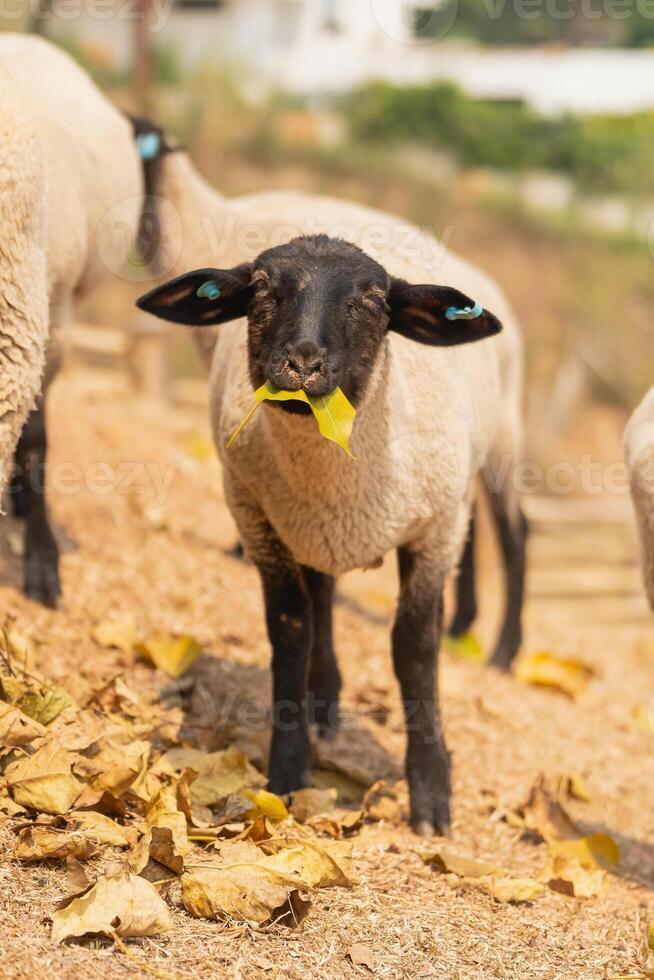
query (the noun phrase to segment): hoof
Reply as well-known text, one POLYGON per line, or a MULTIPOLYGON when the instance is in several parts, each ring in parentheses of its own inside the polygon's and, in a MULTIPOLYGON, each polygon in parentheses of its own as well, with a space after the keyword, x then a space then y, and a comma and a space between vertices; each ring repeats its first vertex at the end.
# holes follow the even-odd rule
POLYGON ((53 609, 57 607, 61 596, 61 585, 57 567, 46 563, 34 562, 27 565, 25 572, 24 593, 28 598, 45 606, 53 609))

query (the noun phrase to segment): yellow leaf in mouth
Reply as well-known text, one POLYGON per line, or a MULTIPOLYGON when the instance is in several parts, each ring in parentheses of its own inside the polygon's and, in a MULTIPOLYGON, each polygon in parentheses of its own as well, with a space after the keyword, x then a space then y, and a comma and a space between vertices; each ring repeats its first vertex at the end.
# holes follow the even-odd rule
POLYGON ((307 395, 303 390, 289 391, 275 389, 270 382, 266 382, 254 393, 255 402, 226 444, 228 449, 232 446, 261 403, 266 400, 284 401, 289 400, 302 401, 309 405, 316 419, 320 433, 323 437, 339 445, 351 458, 355 459, 349 447, 349 442, 356 414, 356 410, 339 387, 327 395, 315 397, 307 395))

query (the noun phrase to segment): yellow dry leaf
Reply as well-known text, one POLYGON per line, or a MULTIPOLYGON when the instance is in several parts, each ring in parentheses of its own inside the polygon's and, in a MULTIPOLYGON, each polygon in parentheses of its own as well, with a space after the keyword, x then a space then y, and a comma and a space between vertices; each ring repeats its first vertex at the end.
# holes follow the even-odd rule
POLYGON ((568 774, 562 774, 551 779, 546 782, 546 786, 557 801, 562 802, 567 799, 576 799, 585 802, 590 802, 592 798, 590 791, 580 775, 573 773, 568 774))
POLYGON ((245 863, 233 866, 197 868, 182 875, 182 897, 185 908, 194 917, 215 920, 237 919, 262 924, 274 917, 276 921, 283 917, 286 923, 293 926, 308 911, 309 903, 300 899, 297 891, 309 891, 309 886, 292 875, 286 875, 259 863, 245 863))
POLYGON ((15 857, 22 861, 37 861, 47 859, 65 859, 70 856, 75 858, 79 861, 85 861, 97 854, 97 849, 91 841, 80 834, 57 831, 46 827, 35 826, 23 828, 20 832, 14 850, 15 857))
POLYGON ((484 650, 478 638, 473 633, 466 633, 456 637, 446 634, 443 637, 443 647, 446 651, 459 659, 469 662, 483 664, 486 658, 484 650))
POLYGON ((146 659, 173 678, 177 679, 187 672, 193 664, 203 653, 203 649, 192 636, 184 635, 178 636, 159 633, 147 638, 137 645, 137 651, 146 659))
POLYGON ((315 397, 309 396, 302 390, 292 392, 274 388, 270 382, 266 382, 254 394, 254 404, 228 441, 227 448, 231 448, 245 426, 261 403, 266 400, 274 400, 279 401, 296 400, 304 402, 309 405, 316 419, 321 435, 340 446, 351 458, 355 458, 349 448, 349 442, 356 414, 356 410, 349 401, 341 389, 337 388, 327 395, 315 397))
POLYGON ((139 642, 140 634, 134 618, 128 617, 117 619, 109 619, 99 622, 94 628, 91 635, 95 642, 103 648, 116 649, 129 654, 139 642))
POLYGON ((399 823, 401 819, 401 806, 396 790, 382 779, 374 784, 366 793, 363 800, 363 808, 367 819, 378 822, 384 820, 399 823))
POLYGON ((54 814, 63 814, 67 812, 79 796, 83 787, 71 772, 74 757, 61 747, 56 738, 37 750, 33 755, 22 758, 8 766, 5 775, 11 795, 15 802, 28 808, 42 812, 54 814))
POLYGON ((328 836, 336 840, 350 836, 361 828, 363 822, 364 814, 362 810, 353 811, 351 810, 337 809, 328 814, 318 814, 310 818, 305 822, 305 826, 311 829, 315 834, 328 836))
POLYGON ((445 847, 440 847, 437 851, 422 853, 421 859, 440 873, 453 873, 462 878, 472 879, 509 874, 496 864, 481 861, 460 855, 445 847))
POLYGON ((337 792, 335 788, 324 789, 306 788, 294 792, 292 796, 291 811, 296 820, 303 823, 315 816, 326 814, 333 810, 337 799, 337 792))
POLYGON ((571 858, 561 855, 551 855, 548 863, 540 876, 541 880, 545 882, 551 890, 574 897, 584 898, 602 896, 607 892, 607 876, 605 870, 597 866, 593 868, 584 865, 576 858, 571 858))
POLYGON ((96 791, 107 791, 116 796, 121 796, 146 773, 151 749, 150 742, 143 740, 124 741, 128 736, 127 731, 125 737, 113 736, 103 739, 99 745, 99 750, 89 761, 95 773, 90 779, 90 787, 96 791))
POLYGON ((265 782, 265 778, 250 763, 244 753, 234 746, 211 754, 192 749, 173 749, 166 753, 161 761, 177 772, 190 767, 199 774, 190 787, 190 794, 193 805, 212 806, 232 794, 241 792, 245 788, 261 787, 265 782))
POLYGON ((149 828, 166 828, 170 830, 177 852, 182 855, 187 854, 190 848, 188 838, 186 816, 178 809, 176 789, 171 786, 163 786, 149 801, 146 812, 146 823, 149 828))
POLYGON ((598 832, 575 839, 547 841, 552 857, 559 857, 569 861, 576 860, 585 868, 592 870, 599 868, 614 872, 620 865, 620 847, 608 833, 598 832))
POLYGON ((262 814, 273 821, 281 821, 285 819, 289 816, 288 810, 284 802, 279 796, 264 789, 260 789, 255 791, 246 788, 242 791, 242 795, 254 804, 253 809, 246 814, 246 819, 252 819, 262 814))
POLYGON ((58 943, 69 938, 96 934, 126 938, 152 936, 171 929, 173 925, 170 911, 153 886, 143 878, 130 873, 122 873, 117 875, 100 877, 90 890, 53 914, 52 939, 58 943))
POLYGON ((75 811, 68 819, 68 826, 70 830, 80 834, 88 840, 101 844, 119 847, 129 846, 135 836, 134 831, 124 828, 104 814, 93 811, 75 811))
POLYGON ((47 729, 41 724, 25 714, 17 706, 0 702, 0 746, 13 748, 27 745, 32 742, 35 738, 42 737, 47 733, 47 729))
POLYGON ((570 697, 575 698, 582 694, 595 672, 592 668, 580 661, 573 658, 561 657, 548 652, 539 652, 523 655, 517 662, 514 672, 517 679, 529 685, 542 686, 554 688, 570 697))
POLYGON ((56 719, 66 709, 74 706, 74 702, 68 693, 61 687, 42 682, 31 676, 21 675, 1 678, 2 696, 4 700, 13 704, 34 721, 46 726, 56 719))
POLYGON ((332 887, 336 886, 349 887, 354 883, 351 843, 331 841, 319 844, 294 838, 279 838, 263 843, 264 850, 276 850, 259 863, 287 875, 295 875, 311 887, 332 887))
POLYGON ((522 878, 513 877, 506 875, 484 877, 475 880, 474 884, 479 886, 497 901, 511 903, 532 902, 545 892, 544 885, 539 881, 528 877, 522 878))

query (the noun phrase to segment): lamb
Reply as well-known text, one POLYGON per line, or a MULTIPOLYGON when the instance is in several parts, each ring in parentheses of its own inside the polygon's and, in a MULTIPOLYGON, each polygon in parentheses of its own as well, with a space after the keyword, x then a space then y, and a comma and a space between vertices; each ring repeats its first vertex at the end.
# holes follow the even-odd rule
POLYGON ((44 491, 46 446, 45 391, 56 372, 60 330, 69 320, 73 299, 89 292, 111 270, 119 270, 138 229, 144 201, 144 173, 130 122, 102 96, 85 73, 66 55, 47 42, 34 36, 0 34, 0 378, 0 493, 9 481, 14 510, 25 519, 25 590, 28 596, 54 606, 60 594, 57 545, 49 524, 44 491), (11 456, 16 446, 13 474, 11 456))
POLYGON ((625 447, 631 490, 640 536, 644 584, 649 601, 654 611, 654 387, 647 394, 628 422, 625 432, 625 447))
MULTIPOLYGON (((450 766, 434 692, 444 581, 457 565, 467 534, 473 479, 483 469, 498 518, 510 586, 505 624, 494 658, 498 666, 508 667, 519 645, 524 563, 525 529, 514 482, 516 417, 503 394, 506 378, 506 342, 500 344, 501 321, 476 302, 500 298, 495 289, 452 255, 444 263, 456 286, 419 285, 423 270, 389 252, 383 264, 348 242, 317 232, 262 251, 256 259, 227 269, 201 268, 154 288, 137 305, 164 320, 199 326, 222 323, 213 357, 211 409, 215 440, 222 460, 226 497, 246 549, 261 575, 272 655, 273 729, 269 769, 270 789, 283 795, 307 784, 310 759, 307 717, 326 736, 337 726, 340 678, 332 641, 332 609, 335 577, 351 569, 375 565, 389 550, 397 549, 401 590, 392 637, 393 664, 400 684, 408 735, 406 763, 413 828, 419 833, 450 832, 450 766), (252 392, 268 381, 274 388, 319 397, 340 388, 357 409, 352 445, 356 462, 320 436, 303 402, 265 402, 229 451, 225 446, 252 401, 252 392), (458 288, 467 282, 480 288, 474 299, 458 288), (237 321, 247 315, 247 329, 237 321)), ((353 206, 311 200, 313 220, 320 209, 337 214, 353 206)), ((287 203, 287 213, 308 203, 292 198, 287 203)))

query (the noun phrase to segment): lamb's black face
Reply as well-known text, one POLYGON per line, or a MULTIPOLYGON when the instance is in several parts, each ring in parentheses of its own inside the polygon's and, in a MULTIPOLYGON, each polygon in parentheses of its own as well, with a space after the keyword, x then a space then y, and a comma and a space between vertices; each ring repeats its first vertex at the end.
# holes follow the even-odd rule
MULTIPOLYGON (((432 284, 416 285, 390 277, 383 267, 353 245, 323 235, 300 238, 262 253, 256 261, 228 269, 200 269, 181 276, 152 290, 138 301, 139 308, 167 320, 195 326, 215 325, 247 316, 249 373, 255 390, 268 381, 280 390, 304 391, 310 396, 324 395, 340 387, 355 406, 361 401, 387 331, 392 330, 411 340, 429 346, 454 346, 488 338, 502 330, 498 319, 456 288, 432 284)), ((278 402, 286 411, 310 411, 305 402, 278 402)))
MULTIPOLYGON (((248 311, 248 343, 250 376, 255 389, 268 380, 278 389, 294 391, 302 389, 310 396, 321 396, 340 387, 355 406, 362 396, 387 329, 389 277, 383 267, 356 248, 342 241, 317 236, 297 239, 288 244, 264 252, 255 263, 252 276, 253 294, 248 311)), ((278 403, 291 409, 306 408, 302 402, 278 403)))

